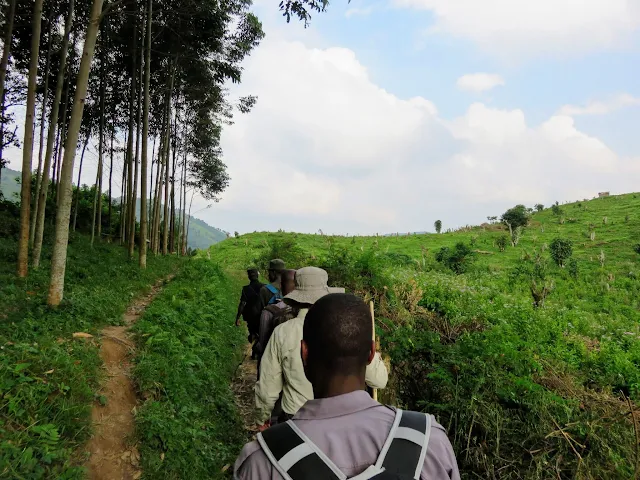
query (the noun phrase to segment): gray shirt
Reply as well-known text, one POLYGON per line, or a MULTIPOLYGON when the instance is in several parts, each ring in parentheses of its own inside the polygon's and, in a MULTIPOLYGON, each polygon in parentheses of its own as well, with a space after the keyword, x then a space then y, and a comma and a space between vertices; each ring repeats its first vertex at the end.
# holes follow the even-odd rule
MULTIPOLYGON (((375 463, 393 424, 395 412, 392 408, 382 405, 375 401, 364 391, 357 391, 348 394, 329 398, 309 400, 298 412, 293 419, 297 427, 349 478, 359 474, 375 463)), ((443 427, 432 418, 432 426, 430 440, 421 475, 421 480, 459 480, 460 477, 455 456, 451 444, 443 427)), ((273 467, 257 442, 253 441, 245 446, 235 464, 234 471, 234 478, 240 480, 281 480, 282 476, 273 467)))

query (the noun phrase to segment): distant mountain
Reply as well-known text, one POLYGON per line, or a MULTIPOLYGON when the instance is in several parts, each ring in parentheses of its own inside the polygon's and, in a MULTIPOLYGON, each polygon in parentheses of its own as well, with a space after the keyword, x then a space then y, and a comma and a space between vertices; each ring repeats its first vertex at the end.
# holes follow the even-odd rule
POLYGON ((13 201, 19 200, 16 194, 19 196, 21 187, 19 182, 17 184, 16 179, 21 179, 21 173, 8 168, 3 168, 2 171, 0 186, 0 190, 4 196, 5 199, 13 201))
MULTIPOLYGON (((225 232, 209 225, 204 221, 194 217, 190 217, 188 238, 188 245, 192 248, 205 250, 212 245, 224 240, 228 237, 225 232)), ((5 199, 15 201, 19 200, 20 188, 20 183, 16 183, 16 178, 20 179, 22 173, 3 167, 0 187, 5 199)), ((136 213, 138 220, 140 217, 140 199, 137 199, 136 213)))
MULTIPOLYGON (((202 250, 208 248, 212 245, 220 242, 228 238, 225 232, 209 225, 204 221, 192 216, 187 215, 187 222, 189 226, 188 239, 188 243, 189 247, 202 250)), ((140 199, 137 199, 136 208, 136 216, 139 221, 140 216, 140 199)), ((160 208, 164 208, 162 204, 160 208)), ((178 215, 180 211, 175 214, 178 215)))

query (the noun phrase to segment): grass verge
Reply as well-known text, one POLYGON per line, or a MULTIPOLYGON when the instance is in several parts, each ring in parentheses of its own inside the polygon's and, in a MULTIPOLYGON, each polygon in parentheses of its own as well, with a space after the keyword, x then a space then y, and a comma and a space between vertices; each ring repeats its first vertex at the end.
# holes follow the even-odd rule
POLYGON ((23 479, 56 478, 61 479, 82 478, 82 455, 77 453, 90 434, 90 413, 99 381, 100 363, 97 345, 92 341, 72 340, 73 332, 95 333, 104 325, 118 323, 131 299, 146 290, 157 279, 175 269, 180 261, 175 258, 150 259, 147 271, 140 271, 136 262, 128 262, 125 250, 115 245, 97 244, 93 249, 85 237, 73 235, 70 240, 64 303, 57 309, 47 308, 46 303, 49 274, 49 250, 44 251, 45 262, 38 271, 32 271, 27 279, 21 280, 14 277, 16 242, 6 239, 0 240, 0 349, 0 478, 23 479))
POLYGON ((157 298, 134 327, 138 345, 138 351, 134 375, 145 401, 136 414, 136 427, 145 478, 181 479, 224 478, 224 466, 232 464, 246 438, 230 387, 230 382, 241 359, 242 347, 246 340, 242 331, 234 326, 234 298, 237 289, 218 266, 207 261, 197 259, 190 262, 174 280, 157 298))

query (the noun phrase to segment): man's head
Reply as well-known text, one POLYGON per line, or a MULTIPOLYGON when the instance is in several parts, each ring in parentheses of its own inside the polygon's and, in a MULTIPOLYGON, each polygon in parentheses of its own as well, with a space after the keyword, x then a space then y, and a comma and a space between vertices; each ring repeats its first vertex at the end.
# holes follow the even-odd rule
POLYGON ((254 268, 251 268, 247 270, 247 273, 249 281, 253 281, 258 280, 259 276, 259 272, 258 270, 254 268))
POLYGON ((283 271, 285 270, 285 262, 280 259, 274 259, 269 262, 268 273, 268 277, 270 282, 274 282, 280 279, 283 271))
POLYGON ((346 385, 355 386, 351 391, 364 388, 366 366, 373 360, 375 353, 375 345, 372 339, 372 320, 369 308, 361 299, 351 294, 328 294, 314 304, 305 318, 301 348, 301 353, 307 378, 312 383, 316 397, 331 395, 328 391, 336 386, 335 382, 339 383, 338 390, 346 385))
POLYGON ((292 292, 295 288, 295 278, 296 270, 289 269, 283 271, 282 276, 282 283, 281 288, 283 296, 287 295, 292 292))

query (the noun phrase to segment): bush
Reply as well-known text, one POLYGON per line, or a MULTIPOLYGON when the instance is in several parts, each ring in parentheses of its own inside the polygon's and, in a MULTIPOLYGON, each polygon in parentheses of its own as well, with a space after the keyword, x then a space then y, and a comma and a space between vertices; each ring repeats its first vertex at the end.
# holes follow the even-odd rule
POLYGON ((465 273, 472 264, 475 258, 475 255, 470 246, 469 246, 462 242, 458 242, 452 250, 448 247, 443 247, 437 252, 435 257, 438 262, 445 265, 457 274, 465 273))
POLYGON ((540 212, 544 210, 544 205, 540 204, 536 204, 535 206, 535 210, 538 212, 540 212))
POLYGON ((564 267, 566 262, 572 255, 572 242, 567 239, 556 238, 550 245, 550 255, 559 267, 564 267))
POLYGON ((640 243, 638 244, 636 244, 633 248, 636 253, 640 255, 640 243))
POLYGON ((554 215, 559 216, 563 215, 563 211, 558 202, 556 202, 551 208, 554 215))
POLYGON ((437 220, 434 224, 434 227, 437 233, 440 234, 442 229, 442 222, 441 220, 437 220))
POLYGON ((518 227, 524 227, 528 225, 529 219, 529 214, 526 207, 523 205, 518 205, 504 212, 501 218, 501 222, 515 230, 518 227))
POLYGON ((504 252, 508 243, 508 238, 506 235, 502 235, 496 240, 496 244, 498 248, 501 252, 504 252))
POLYGON ((579 270, 578 263, 574 258, 571 258, 568 262, 567 267, 568 265, 568 271, 571 277, 575 279, 577 279, 579 274, 579 270))

